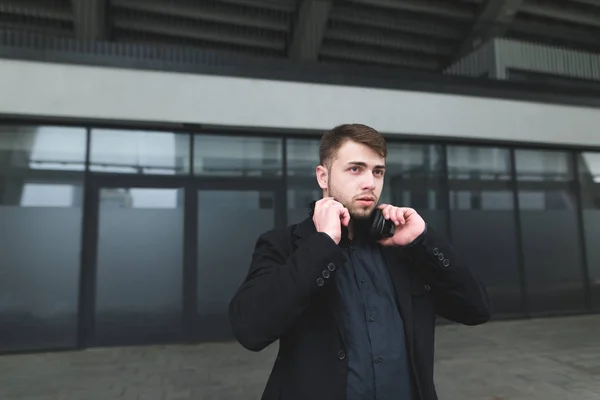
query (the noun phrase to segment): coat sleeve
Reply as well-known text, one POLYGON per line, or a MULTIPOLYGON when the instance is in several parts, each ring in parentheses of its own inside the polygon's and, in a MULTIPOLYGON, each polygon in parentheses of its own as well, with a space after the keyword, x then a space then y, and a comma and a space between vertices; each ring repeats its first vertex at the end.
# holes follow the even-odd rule
POLYGON ((331 285, 333 277, 346 259, 342 249, 325 233, 315 233, 302 242, 293 252, 289 248, 289 233, 281 231, 271 231, 260 236, 257 240, 247 276, 235 294, 229 305, 229 316, 234 335, 242 346, 253 351, 260 351, 279 338, 302 314, 314 294, 327 289, 331 285))
POLYGON ((480 325, 490 320, 492 313, 492 305, 486 287, 468 267, 465 260, 454 248, 445 237, 438 233, 428 226, 425 233, 413 244, 406 248, 406 252, 415 262, 414 266, 431 288, 431 293, 433 297, 437 314, 449 320, 466 325, 480 325))

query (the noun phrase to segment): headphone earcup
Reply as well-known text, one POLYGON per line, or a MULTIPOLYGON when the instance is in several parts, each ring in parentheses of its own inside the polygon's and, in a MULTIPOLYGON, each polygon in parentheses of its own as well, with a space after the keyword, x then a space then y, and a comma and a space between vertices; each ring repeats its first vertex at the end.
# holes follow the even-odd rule
POLYGON ((370 232, 370 236, 376 240, 380 238, 382 232, 382 228, 384 223, 384 219, 382 211, 380 209, 376 209, 373 213, 371 227, 370 232))

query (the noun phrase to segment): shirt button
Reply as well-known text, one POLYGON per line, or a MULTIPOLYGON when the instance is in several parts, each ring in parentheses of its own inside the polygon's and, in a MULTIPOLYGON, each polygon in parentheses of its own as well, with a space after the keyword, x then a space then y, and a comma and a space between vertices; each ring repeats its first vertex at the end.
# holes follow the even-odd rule
POLYGON ((363 283, 367 282, 366 281, 364 277, 359 280, 363 283))
POLYGON ((379 356, 375 361, 376 363, 380 363, 383 362, 383 357, 379 356))
POLYGON ((375 317, 374 316, 370 316, 370 320, 371 322, 375 321, 375 317))

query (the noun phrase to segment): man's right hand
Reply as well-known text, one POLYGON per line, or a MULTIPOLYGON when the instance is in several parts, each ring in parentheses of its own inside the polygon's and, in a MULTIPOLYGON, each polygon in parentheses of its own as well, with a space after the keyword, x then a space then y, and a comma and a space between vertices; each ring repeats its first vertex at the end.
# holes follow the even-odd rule
POLYGON ((348 226, 350 219, 349 211, 340 203, 331 197, 326 197, 316 202, 313 215, 313 221, 317 231, 325 233, 329 235, 333 239, 336 244, 339 244, 341 237, 341 225, 348 226))

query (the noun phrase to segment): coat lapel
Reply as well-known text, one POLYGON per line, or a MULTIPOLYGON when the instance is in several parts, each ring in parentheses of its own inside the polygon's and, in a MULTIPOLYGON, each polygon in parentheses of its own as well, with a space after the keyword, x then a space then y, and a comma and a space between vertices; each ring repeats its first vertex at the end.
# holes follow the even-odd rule
POLYGON ((411 292, 410 277, 407 264, 407 260, 403 257, 401 252, 392 247, 386 247, 382 246, 381 249, 385 261, 394 287, 398 308, 403 320, 405 334, 412 356, 413 346, 413 326, 412 299, 411 292))

